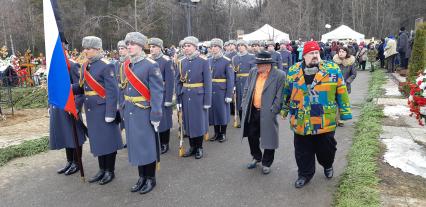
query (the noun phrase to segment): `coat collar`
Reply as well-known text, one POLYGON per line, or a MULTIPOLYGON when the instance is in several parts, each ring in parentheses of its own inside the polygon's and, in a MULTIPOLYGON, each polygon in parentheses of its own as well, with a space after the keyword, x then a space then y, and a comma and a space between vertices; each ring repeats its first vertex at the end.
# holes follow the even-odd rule
POLYGON ((277 77, 276 70, 278 70, 271 67, 269 75, 267 79, 263 88, 262 92, 264 92, 269 85, 271 85, 271 83, 273 83, 277 77))
MULTIPOLYGON (((328 72, 327 72, 325 64, 327 64, 323 61, 321 61, 319 65, 319 71, 315 76, 312 84, 310 89, 312 89, 324 78, 328 76, 328 72)), ((295 72, 296 76, 295 79, 298 84, 303 90, 307 91, 307 85, 306 85, 304 77, 302 68, 304 67, 301 62, 298 63, 298 66, 295 72)))
MULTIPOLYGON (((262 92, 264 92, 268 86, 269 86, 274 82, 278 75, 276 70, 278 69, 271 68, 271 71, 269 71, 269 75, 267 80, 266 78, 265 85, 263 85, 263 89, 262 92)), ((253 82, 252 80, 251 86, 252 84, 251 88, 253 92, 255 85, 256 87, 256 82, 257 78, 259 75, 259 74, 256 70, 255 75, 256 73, 254 80, 253 82)))

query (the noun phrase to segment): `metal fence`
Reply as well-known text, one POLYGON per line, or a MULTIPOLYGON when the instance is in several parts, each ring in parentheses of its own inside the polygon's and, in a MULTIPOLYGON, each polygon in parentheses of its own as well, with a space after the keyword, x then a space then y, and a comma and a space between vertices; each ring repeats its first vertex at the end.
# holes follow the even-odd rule
POLYGON ((0 119, 6 119, 6 109, 8 114, 11 113, 12 117, 14 114, 13 92, 14 88, 22 88, 35 87, 46 83, 46 76, 43 74, 24 74, 24 76, 11 68, 4 71, 0 72, 0 119))
POLYGON ((42 72, 41 74, 35 73, 34 74, 22 73, 13 69, 8 69, 0 73, 0 87, 32 87, 40 85, 46 82, 46 78, 44 74, 42 72))

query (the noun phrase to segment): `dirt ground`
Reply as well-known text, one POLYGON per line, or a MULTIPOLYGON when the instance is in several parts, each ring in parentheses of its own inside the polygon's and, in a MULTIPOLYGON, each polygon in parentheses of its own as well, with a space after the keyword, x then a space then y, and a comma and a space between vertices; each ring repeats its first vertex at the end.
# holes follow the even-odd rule
POLYGON ((378 173, 380 180, 379 186, 381 194, 384 207, 412 207, 426 206, 426 179, 421 177, 406 173, 397 168, 391 166, 383 160, 383 155, 386 147, 382 144, 381 149, 382 147, 380 158, 381 158, 378 162, 379 171, 378 173))
POLYGON ((43 108, 39 108, 37 109, 27 109, 16 111, 12 117, 10 113, 6 116, 6 120, 0 120, 0 149, 11 145, 19 144, 25 140, 35 139, 40 138, 44 136, 48 136, 49 122, 49 118, 47 113, 47 109, 43 108))

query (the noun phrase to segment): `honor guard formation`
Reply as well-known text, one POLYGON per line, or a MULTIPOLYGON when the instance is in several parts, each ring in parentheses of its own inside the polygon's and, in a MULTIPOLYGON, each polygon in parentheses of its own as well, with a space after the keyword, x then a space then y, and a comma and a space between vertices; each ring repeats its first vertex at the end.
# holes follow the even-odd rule
POLYGON ((156 174, 160 168, 160 155, 170 151, 169 142, 173 125, 173 111, 176 110, 179 135, 179 151, 175 154, 185 158, 202 159, 204 154, 203 146, 208 142, 226 143, 228 125, 240 129, 240 139, 247 138, 250 150, 249 161, 245 168, 253 169, 260 165, 262 174, 270 174, 275 152, 279 146, 278 118, 289 119, 291 129, 294 133, 295 156, 298 168, 298 177, 295 183, 295 188, 300 188, 307 184, 315 173, 315 157, 324 168, 324 175, 328 178, 333 178, 333 165, 336 148, 335 131, 339 121, 352 119, 347 86, 344 80, 357 75, 341 73, 341 64, 321 59, 318 42, 310 41, 304 43, 301 62, 293 61, 290 42, 259 41, 231 40, 224 43, 221 39, 215 38, 203 44, 195 36, 189 36, 180 41, 178 49, 165 51, 162 39, 153 37, 149 38, 138 32, 130 32, 117 44, 118 56, 111 60, 107 59, 102 49, 102 41, 99 37, 89 36, 83 38, 81 58, 69 57, 69 70, 75 102, 80 119, 74 123, 72 116, 63 110, 50 105, 50 149, 65 149, 67 162, 64 167, 58 170, 59 174, 72 175, 81 169, 82 147, 86 140, 90 139, 90 151, 98 160, 98 172, 89 178, 88 182, 104 185, 116 178, 114 173, 117 151, 127 148, 129 164, 138 168, 138 174, 135 178, 136 183, 128 189, 132 192, 147 193, 153 190, 157 183, 156 174), (86 124, 81 121, 83 107, 85 116, 86 124), (210 125, 214 130, 214 134, 208 135, 210 125), (184 139, 188 139, 189 146, 184 147, 184 139), (125 135, 125 145, 122 140, 122 130, 125 135))

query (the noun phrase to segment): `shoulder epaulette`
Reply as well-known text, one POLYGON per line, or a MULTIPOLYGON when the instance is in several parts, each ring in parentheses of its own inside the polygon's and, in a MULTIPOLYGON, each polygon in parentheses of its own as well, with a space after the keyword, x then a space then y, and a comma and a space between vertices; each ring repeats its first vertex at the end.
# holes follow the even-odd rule
POLYGON ((222 57, 226 60, 231 61, 231 59, 229 57, 225 56, 222 57))
POLYGON ((75 60, 71 59, 69 59, 70 62, 77 63, 75 60))
POLYGON ((205 56, 200 56, 202 55, 198 56, 202 59, 207 60, 209 59, 205 56))
POLYGON ((108 59, 104 58, 102 58, 101 61, 102 61, 106 64, 110 64, 111 63, 108 59))
POLYGON ((169 61, 170 59, 170 57, 166 55, 161 56, 166 60, 169 61))
POLYGON ((153 64, 157 62, 149 57, 145 58, 151 63, 153 64))

